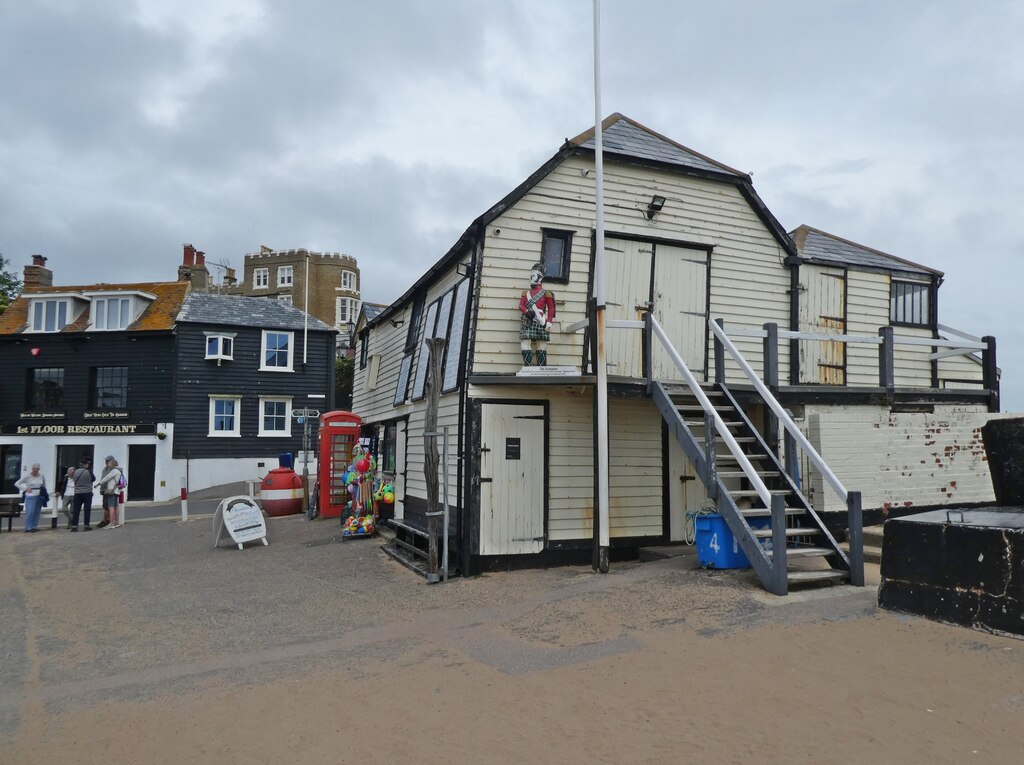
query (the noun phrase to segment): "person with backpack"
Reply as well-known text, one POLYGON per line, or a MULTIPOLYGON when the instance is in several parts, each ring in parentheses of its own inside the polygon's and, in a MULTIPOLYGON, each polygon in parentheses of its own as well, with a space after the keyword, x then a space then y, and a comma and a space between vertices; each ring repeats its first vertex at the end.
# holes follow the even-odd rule
POLYGON ((104 527, 117 528, 121 525, 119 521, 119 501, 122 484, 126 484, 124 474, 117 461, 111 454, 105 458, 105 467, 99 480, 94 485, 100 488, 103 499, 104 515, 103 521, 97 525, 98 529, 104 527))
POLYGON ((73 511, 70 531, 75 532, 79 531, 79 521, 80 513, 84 508, 84 531, 93 530, 90 524, 93 493, 93 483, 96 477, 91 470, 91 460, 87 457, 83 457, 72 476, 74 483, 74 492, 73 511))

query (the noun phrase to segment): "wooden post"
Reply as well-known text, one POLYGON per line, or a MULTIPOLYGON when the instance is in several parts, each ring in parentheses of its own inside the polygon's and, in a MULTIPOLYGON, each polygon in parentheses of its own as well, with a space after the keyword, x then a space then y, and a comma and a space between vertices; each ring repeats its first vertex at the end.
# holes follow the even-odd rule
POLYGON ((891 401, 894 395, 895 389, 894 358, 894 331, 892 326, 880 327, 878 332, 883 341, 879 346, 879 387, 884 388, 891 401))
POLYGON ((717 469, 716 440, 717 433, 715 421, 711 414, 705 412, 705 432, 704 436, 705 446, 705 472, 704 481, 709 499, 718 501, 719 496, 717 469))
POLYGON ((850 583, 855 586, 864 586, 864 572, 862 502, 861 491, 850 491, 847 496, 848 518, 848 533, 850 576, 850 583))
POLYGON ((427 578, 429 582, 435 582, 439 580, 438 532, 439 520, 443 513, 439 506, 439 454, 437 440, 437 419, 442 382, 441 365, 445 340, 441 338, 433 338, 423 341, 429 346, 428 369, 426 379, 426 407, 424 425, 424 474, 427 492, 428 569, 427 578))
MULTIPOLYGON (((721 341, 716 335, 714 338, 715 383, 725 383, 725 357, 724 346, 721 341)), ((719 318, 714 321, 719 327, 724 329, 724 319, 719 318)))
POLYGON ((992 336, 983 336, 982 341, 988 346, 982 352, 983 378, 983 386, 989 397, 989 411, 998 412, 1000 408, 998 371, 996 357, 996 339, 992 336))
POLYGON ((772 571, 770 592, 783 597, 788 594, 788 561, 785 511, 786 507, 785 497, 773 495, 771 499, 772 545, 772 571))
MULTIPOLYGON (((773 395, 777 397, 779 385, 778 342, 778 325, 774 323, 766 323, 762 326, 766 333, 763 343, 763 370, 764 382, 773 395)), ((764 406, 764 425, 767 445, 775 457, 779 457, 779 422, 769 406, 764 406)))

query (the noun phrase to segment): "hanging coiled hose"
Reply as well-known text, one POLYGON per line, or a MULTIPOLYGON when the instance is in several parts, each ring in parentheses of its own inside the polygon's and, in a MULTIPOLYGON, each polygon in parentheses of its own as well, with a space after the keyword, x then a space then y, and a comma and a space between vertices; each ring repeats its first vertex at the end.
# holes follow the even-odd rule
POLYGON ((690 545, 695 544, 696 536, 696 518, 701 515, 709 515, 717 513, 717 509, 714 503, 709 500, 703 500, 699 508, 695 511, 686 511, 684 518, 683 540, 685 544, 690 545))

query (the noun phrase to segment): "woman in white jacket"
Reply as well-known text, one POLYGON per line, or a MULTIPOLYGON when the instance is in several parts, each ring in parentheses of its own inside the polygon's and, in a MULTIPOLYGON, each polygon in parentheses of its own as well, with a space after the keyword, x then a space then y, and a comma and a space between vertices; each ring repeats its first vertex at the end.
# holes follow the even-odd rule
POLYGON ((41 474, 39 463, 34 463, 31 467, 31 472, 17 481, 15 486, 24 492, 25 522, 24 532, 29 533, 34 533, 38 531, 38 524, 41 508, 41 489, 46 486, 45 477, 41 474))

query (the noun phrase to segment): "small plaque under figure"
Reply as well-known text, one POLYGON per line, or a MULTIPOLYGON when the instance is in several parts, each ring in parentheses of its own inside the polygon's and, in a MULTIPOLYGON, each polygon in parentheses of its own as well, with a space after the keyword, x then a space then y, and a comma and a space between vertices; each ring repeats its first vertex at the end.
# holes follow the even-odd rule
POLYGON ((515 376, 520 377, 576 377, 580 376, 580 369, 572 366, 528 366, 520 369, 515 376))

